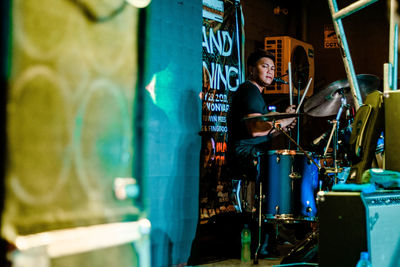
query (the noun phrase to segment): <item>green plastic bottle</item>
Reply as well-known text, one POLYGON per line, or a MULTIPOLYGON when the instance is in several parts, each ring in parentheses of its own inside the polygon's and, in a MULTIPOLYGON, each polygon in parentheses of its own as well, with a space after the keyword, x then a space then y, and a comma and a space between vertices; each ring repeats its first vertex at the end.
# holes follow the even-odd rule
POLYGON ((251 245, 251 233, 249 228, 247 224, 245 224, 243 229, 241 233, 241 242, 242 246, 241 251, 241 261, 245 263, 250 262, 251 260, 250 243, 251 245))

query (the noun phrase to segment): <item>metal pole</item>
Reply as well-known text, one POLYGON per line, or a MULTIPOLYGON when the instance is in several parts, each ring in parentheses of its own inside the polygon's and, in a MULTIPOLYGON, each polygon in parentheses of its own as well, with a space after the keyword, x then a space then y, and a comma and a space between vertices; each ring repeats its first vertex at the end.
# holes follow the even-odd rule
POLYGON ((398 59, 398 25, 395 21, 396 17, 396 12, 398 5, 395 0, 390 0, 389 7, 390 18, 389 19, 390 26, 389 33, 389 62, 387 66, 384 66, 384 88, 385 88, 384 92, 388 92, 390 90, 397 90, 397 81, 398 59))
POLYGON ((392 85, 391 89, 393 90, 397 90, 397 86, 398 68, 398 24, 396 23, 394 27, 394 41, 393 54, 394 52, 393 59, 393 64, 392 81, 392 85))
MULTIPOLYGON (((394 32, 395 18, 395 14, 397 6, 396 1, 394 0, 390 0, 389 12, 390 14, 389 21, 390 25, 389 32, 389 62, 393 67, 394 55, 394 32)), ((392 84, 390 83, 389 83, 390 85, 392 84)))
POLYGON ((342 19, 354 13, 371 4, 378 1, 379 0, 360 0, 353 3, 337 12, 333 15, 332 16, 334 20, 342 19))
POLYGON ((383 84, 384 95, 386 96, 390 95, 387 93, 389 93, 391 86, 391 82, 393 79, 391 78, 392 74, 391 75, 392 65, 389 63, 385 63, 383 67, 384 67, 383 74, 384 77, 383 84))
POLYGON ((349 82, 351 90, 352 95, 354 99, 355 108, 358 109, 361 102, 362 104, 362 99, 358 84, 355 73, 354 68, 351 57, 347 42, 346 36, 344 30, 341 19, 340 18, 336 20, 334 17, 338 9, 337 5, 336 0, 328 0, 330 11, 333 19, 333 23, 338 39, 338 44, 341 49, 341 53, 346 72, 349 82))
POLYGON ((384 92, 385 96, 388 96, 388 92, 391 90, 397 90, 397 83, 398 61, 398 25, 399 24, 395 23, 396 14, 395 14, 398 6, 396 0, 390 0, 389 7, 390 18, 389 19, 390 26, 389 37, 389 63, 384 63, 384 78, 383 82, 384 92))
POLYGON ((362 99, 351 58, 350 52, 348 46, 346 37, 342 23, 341 19, 363 8, 364 7, 377 1, 378 0, 361 0, 354 3, 346 7, 339 11, 337 5, 336 0, 328 0, 328 2, 333 21, 334 28, 338 38, 338 43, 341 50, 342 57, 344 64, 347 76, 350 86, 352 95, 355 103, 355 107, 357 110, 362 103, 362 99))

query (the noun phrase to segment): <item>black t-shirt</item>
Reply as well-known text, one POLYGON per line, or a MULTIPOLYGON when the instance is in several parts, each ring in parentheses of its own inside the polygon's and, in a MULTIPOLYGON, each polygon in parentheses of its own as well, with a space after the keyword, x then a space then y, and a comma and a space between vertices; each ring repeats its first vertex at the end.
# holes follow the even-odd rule
POLYGON ((242 120, 246 115, 254 113, 266 114, 268 111, 262 95, 259 90, 258 87, 249 81, 246 81, 240 85, 236 92, 233 93, 231 100, 230 110, 228 116, 228 137, 230 149, 233 150, 236 155, 245 156, 250 156, 255 153, 255 149, 261 147, 266 144, 269 139, 267 136, 253 137, 250 135, 246 128, 245 121, 242 120))

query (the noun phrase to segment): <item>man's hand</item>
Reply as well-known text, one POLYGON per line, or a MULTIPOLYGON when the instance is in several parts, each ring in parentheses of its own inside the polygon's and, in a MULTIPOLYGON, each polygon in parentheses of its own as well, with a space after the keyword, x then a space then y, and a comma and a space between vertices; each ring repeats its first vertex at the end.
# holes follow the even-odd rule
POLYGON ((285 111, 287 113, 295 113, 296 110, 296 106, 295 105, 291 105, 287 107, 285 111))
MULTIPOLYGON (((292 129, 296 126, 297 122, 297 118, 295 117, 291 118, 289 118, 280 120, 278 121, 282 129, 287 132, 288 131, 292 129)), ((296 106, 295 105, 291 105, 287 107, 285 111, 287 113, 295 113, 296 109, 295 110, 296 106)))

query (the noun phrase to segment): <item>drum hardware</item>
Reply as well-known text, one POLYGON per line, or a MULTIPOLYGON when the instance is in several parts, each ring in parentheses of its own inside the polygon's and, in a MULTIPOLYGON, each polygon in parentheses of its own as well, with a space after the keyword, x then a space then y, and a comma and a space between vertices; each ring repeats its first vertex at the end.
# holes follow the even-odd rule
POLYGON ((291 172, 289 175, 290 178, 293 179, 298 179, 302 178, 302 175, 300 173, 296 172, 291 172))
MULTIPOLYGON (((273 217, 270 217, 263 215, 263 222, 266 223, 272 223, 291 224, 295 224, 307 222, 316 222, 317 218, 315 216, 309 215, 311 216, 296 217, 292 214, 276 214, 278 215, 273 215, 273 217)), ((312 213, 312 209, 310 207, 310 214, 312 213)))
POLYGON ((307 201, 306 213, 307 213, 311 215, 312 209, 309 205, 311 204, 309 203, 311 202, 307 201))
POLYGON ((328 167, 326 168, 325 169, 325 173, 328 174, 335 174, 343 172, 344 168, 337 167, 337 168, 328 167))
POLYGON ((259 185, 258 212, 258 244, 254 255, 254 259, 253 263, 258 265, 258 254, 261 247, 261 242, 262 222, 262 203, 265 197, 262 190, 263 190, 261 178, 261 168, 260 164, 261 160, 261 156, 259 153, 257 156, 257 163, 256 167, 257 171, 256 183, 260 184, 259 185))
POLYGON ((282 259, 279 266, 298 266, 302 265, 307 266, 318 266, 318 254, 319 234, 319 230, 315 229, 302 240, 296 244, 294 248, 282 259))
MULTIPOLYGON (((316 94, 309 98, 305 104, 304 109, 305 113, 311 116, 318 117, 324 117, 336 115, 335 119, 329 122, 332 126, 329 137, 323 155, 325 157, 332 142, 333 144, 333 160, 334 170, 330 169, 321 173, 320 179, 326 183, 328 189, 331 182, 326 175, 329 174, 334 174, 334 183, 338 183, 338 178, 337 173, 342 172, 338 167, 339 145, 341 145, 343 151, 345 148, 343 141, 339 140, 339 134, 342 134, 342 138, 346 138, 345 133, 351 129, 351 125, 352 119, 351 114, 354 113, 354 108, 355 104, 348 80, 346 79, 331 83, 316 94), (348 124, 344 130, 340 131, 340 119, 344 110, 346 110, 346 118, 348 124)), ((379 89, 380 80, 377 76, 368 74, 361 74, 356 76, 357 81, 359 85, 362 99, 365 100, 367 95, 379 89)), ((347 156, 346 151, 344 151, 344 160, 347 161, 347 156)), ((320 140, 313 140, 317 142, 320 140)))
MULTIPOLYGON (((262 195, 261 198, 260 196, 259 199, 259 203, 258 222, 258 243, 257 248, 255 252, 253 264, 258 264, 258 254, 261 247, 261 242, 262 224, 262 202, 264 198, 262 195)), ((259 190, 262 192, 262 183, 260 180, 259 190)), ((262 193, 259 194, 261 195, 263 194, 262 193)))
POLYGON ((232 180, 232 192, 234 196, 234 201, 236 202, 235 209, 239 212, 241 213, 242 211, 242 206, 240 194, 242 185, 241 186, 242 181, 240 180, 232 180))
POLYGON ((324 155, 322 156, 326 156, 326 152, 327 153, 333 138, 333 162, 335 171, 333 172, 334 174, 334 184, 338 183, 337 182, 338 164, 337 159, 339 140, 339 136, 340 118, 344 109, 349 109, 350 107, 347 103, 347 99, 344 93, 344 89, 338 89, 337 92, 340 96, 341 105, 336 116, 336 119, 331 121, 332 127, 330 135, 326 146, 324 151, 324 155))
POLYGON ((319 188, 319 192, 325 191, 329 191, 332 187, 333 185, 333 181, 329 176, 325 168, 321 168, 319 172, 319 174, 318 179, 320 183, 319 188))

